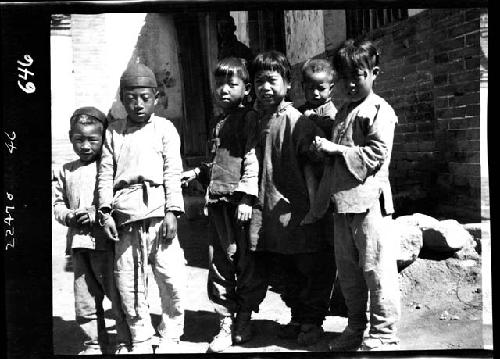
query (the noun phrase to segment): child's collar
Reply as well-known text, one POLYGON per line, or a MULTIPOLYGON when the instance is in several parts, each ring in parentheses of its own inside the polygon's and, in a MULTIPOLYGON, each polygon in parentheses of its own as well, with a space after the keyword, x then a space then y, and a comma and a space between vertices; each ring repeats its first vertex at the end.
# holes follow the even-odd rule
POLYGON ((141 122, 140 123, 130 120, 128 116, 126 118, 126 126, 129 127, 141 127, 145 125, 146 124, 151 123, 154 116, 154 114, 151 114, 151 115, 147 121, 141 122))
POLYGON ((316 109, 326 105, 332 101, 331 98, 328 98, 325 102, 318 106, 313 105, 310 103, 306 101, 305 105, 306 109, 316 109))
MULTIPOLYGON (((282 100, 280 104, 277 106, 275 110, 271 112, 266 112, 269 114, 278 114, 284 111, 290 106, 292 105, 292 102, 282 100)), ((261 115, 266 113, 265 109, 264 109, 258 105, 260 104, 256 101, 254 104, 254 109, 261 115)))

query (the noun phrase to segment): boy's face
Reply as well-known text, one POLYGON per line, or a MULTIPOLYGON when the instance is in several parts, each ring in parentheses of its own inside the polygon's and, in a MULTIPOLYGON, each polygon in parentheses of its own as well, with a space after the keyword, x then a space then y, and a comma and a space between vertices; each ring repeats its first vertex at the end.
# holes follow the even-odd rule
POLYGON ((133 122, 138 123, 147 122, 154 111, 156 102, 156 93, 153 88, 141 87, 135 87, 133 88, 126 88, 122 89, 122 94, 121 98, 129 119, 133 122))
POLYGON ((264 70, 262 71, 258 71, 255 75, 254 83, 255 89, 256 97, 260 104, 265 108, 274 107, 279 105, 285 97, 290 87, 290 85, 287 80, 283 78, 279 72, 275 71, 264 70))
POLYGON ((243 80, 237 76, 233 76, 231 77, 216 77, 215 80, 216 87, 215 90, 215 98, 219 106, 224 110, 229 110, 238 107, 242 102, 245 96, 249 94, 250 86, 246 86, 243 80))
POLYGON ((319 106, 325 103, 330 97, 331 92, 333 88, 333 82, 331 77, 326 72, 322 71, 323 72, 312 73, 308 73, 304 80, 303 85, 304 92, 306 101, 311 104, 315 106, 319 106))
POLYGON ((372 69, 360 68, 355 68, 347 69, 343 73, 339 73, 336 84, 348 102, 359 102, 368 96, 372 91, 373 83, 379 73, 379 69, 377 66, 372 69))
POLYGON ((99 123, 86 124, 76 123, 71 131, 70 140, 73 146, 73 150, 79 157, 82 162, 87 163, 93 162, 95 160, 100 156, 103 138, 103 126, 99 123))

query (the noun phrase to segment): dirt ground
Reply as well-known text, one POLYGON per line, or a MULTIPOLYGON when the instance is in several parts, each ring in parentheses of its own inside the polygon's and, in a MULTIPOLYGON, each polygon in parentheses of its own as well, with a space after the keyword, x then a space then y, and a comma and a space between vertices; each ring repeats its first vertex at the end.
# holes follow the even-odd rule
MULTIPOLYGON (((440 259, 420 258, 400 274, 400 282, 402 297, 402 315, 399 328, 401 350, 413 350, 483 348, 486 343, 491 343, 491 326, 483 326, 482 307, 481 262, 479 255, 459 260, 455 258, 440 259)), ((206 288, 208 249, 205 235, 207 223, 205 219, 188 220, 184 217, 179 222, 179 236, 188 264, 189 278, 188 282, 189 300, 186 311, 184 352, 204 353, 212 337, 218 330, 217 318, 207 297, 206 288)), ((64 252, 65 240, 65 228, 53 220, 52 240, 53 268, 53 341, 55 354, 77 354, 82 348, 82 334, 74 319, 72 273, 67 270, 64 252)), ((328 316, 324 323, 325 335, 320 342, 310 347, 300 347, 294 342, 280 339, 276 336, 278 325, 289 321, 290 313, 276 292, 269 290, 259 313, 254 315, 255 339, 243 345, 230 348, 226 352, 281 352, 286 351, 323 352, 327 351, 327 342, 343 330, 346 324, 345 317, 328 316)), ((151 302, 151 310, 154 320, 159 310, 158 298, 154 296, 151 302)), ((110 311, 106 311, 108 330, 113 333, 113 322, 110 318, 110 311)))

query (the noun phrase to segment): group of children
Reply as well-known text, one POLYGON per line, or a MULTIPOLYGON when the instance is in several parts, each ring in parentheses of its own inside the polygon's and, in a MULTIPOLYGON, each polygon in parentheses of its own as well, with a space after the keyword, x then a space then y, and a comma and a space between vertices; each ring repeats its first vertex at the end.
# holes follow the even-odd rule
POLYGON ((129 116, 106 126, 105 116, 93 107, 79 108, 71 118, 70 140, 80 159, 63 166, 56 189, 55 218, 69 227, 67 245, 73 257, 75 280, 75 301, 77 320, 86 335, 86 353, 96 353, 108 346, 103 327, 102 300, 105 294, 111 300, 116 321, 117 353, 152 353, 152 339, 156 334, 161 338, 156 352, 174 351, 183 334, 186 273, 184 256, 177 237, 177 218, 183 211, 181 184, 197 179, 206 185, 206 213, 209 218, 208 242, 209 246, 208 296, 220 317, 220 329, 209 345, 209 352, 221 352, 232 345, 246 342, 253 337, 251 318, 265 297, 271 278, 279 277, 282 299, 292 312, 290 322, 280 327, 278 337, 296 340, 301 345, 312 345, 321 338, 335 278, 335 292, 342 292, 347 306, 348 325, 344 331, 329 343, 330 350, 383 349, 398 342, 395 325, 399 315, 399 294, 396 261, 392 255, 394 244, 384 232, 384 218, 393 212, 388 173, 396 116, 390 105, 372 91, 373 83, 380 71, 378 53, 372 42, 347 40, 335 53, 332 66, 327 60, 312 59, 303 64, 302 82, 306 103, 297 110, 286 98, 291 85, 291 66, 284 54, 274 51, 259 53, 248 67, 245 60, 233 57, 220 60, 215 71, 215 101, 222 111, 213 130, 210 143, 211 160, 192 170, 182 172, 179 136, 171 122, 154 114, 157 86, 154 74, 145 65, 137 64, 126 69, 120 80, 120 98, 129 116), (155 331, 149 315, 147 285, 148 263, 152 267, 162 302, 162 321, 155 331), (335 85, 344 103, 338 112, 330 98, 335 85), (368 295, 370 306, 370 331, 365 335, 368 295), (253 88, 256 100, 250 107, 246 97, 253 88))

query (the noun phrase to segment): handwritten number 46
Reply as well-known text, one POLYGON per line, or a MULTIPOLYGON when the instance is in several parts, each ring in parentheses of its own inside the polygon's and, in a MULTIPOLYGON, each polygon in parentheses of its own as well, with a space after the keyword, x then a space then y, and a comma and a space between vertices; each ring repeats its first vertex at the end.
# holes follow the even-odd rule
POLYGON ((32 59, 30 55, 26 54, 24 57, 24 62, 18 59, 17 62, 21 67, 17 67, 18 72, 18 77, 28 82, 23 83, 20 79, 17 83, 21 90, 28 94, 34 93, 36 89, 34 83, 28 80, 28 76, 34 76, 34 73, 28 70, 27 67, 29 67, 33 64, 34 60, 32 59))

